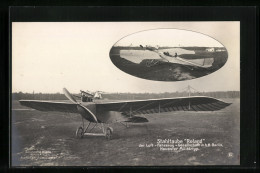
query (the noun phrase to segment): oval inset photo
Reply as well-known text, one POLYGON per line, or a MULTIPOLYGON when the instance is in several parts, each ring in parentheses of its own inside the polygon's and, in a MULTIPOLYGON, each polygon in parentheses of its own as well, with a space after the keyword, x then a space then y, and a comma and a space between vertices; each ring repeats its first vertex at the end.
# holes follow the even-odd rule
POLYGON ((160 81, 180 81, 198 78, 214 72, 221 68, 226 63, 228 56, 227 50, 220 42, 209 36, 196 32, 186 30, 172 29, 157 29, 153 30, 148 30, 135 33, 124 37, 114 44, 110 51, 110 58, 114 65, 121 70, 131 75, 144 79, 160 81))

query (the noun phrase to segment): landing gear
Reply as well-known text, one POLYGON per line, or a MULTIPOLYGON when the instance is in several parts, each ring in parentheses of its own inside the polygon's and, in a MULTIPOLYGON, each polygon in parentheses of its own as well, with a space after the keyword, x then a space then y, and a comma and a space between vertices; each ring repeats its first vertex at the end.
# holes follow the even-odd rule
POLYGON ((78 127, 76 131, 76 138, 79 138, 80 139, 84 137, 85 136, 103 136, 108 140, 110 140, 112 138, 113 128, 111 127, 107 127, 105 131, 105 128, 103 123, 95 123, 95 124, 89 131, 88 129, 90 126, 91 122, 90 121, 88 125, 85 129, 84 126, 84 121, 82 118, 82 126, 78 127), (92 130, 96 127, 100 127, 98 128, 102 129, 102 133, 93 133, 92 130), (101 127, 98 125, 101 124, 101 127))
POLYGON ((160 61, 156 60, 152 59, 154 60, 148 61, 146 62, 146 66, 149 67, 151 67, 158 64, 159 62, 160 61))
POLYGON ((146 61, 146 66, 149 67, 153 66, 152 65, 152 63, 148 61, 147 63, 146 61))
POLYGON ((84 134, 84 131, 83 127, 80 126, 76 131, 76 138, 83 138, 84 134))
POLYGON ((110 140, 112 137, 113 129, 110 127, 109 126, 106 130, 106 136, 105 136, 107 140, 110 140))

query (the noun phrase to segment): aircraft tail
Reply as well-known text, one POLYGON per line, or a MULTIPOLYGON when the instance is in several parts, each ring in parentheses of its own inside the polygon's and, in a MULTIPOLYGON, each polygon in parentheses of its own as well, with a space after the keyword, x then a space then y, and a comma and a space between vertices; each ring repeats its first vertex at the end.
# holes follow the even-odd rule
POLYGON ((178 59, 188 63, 191 64, 196 65, 194 66, 199 66, 205 68, 211 67, 214 61, 214 58, 210 58, 196 59, 192 59, 186 60, 178 58, 178 59))

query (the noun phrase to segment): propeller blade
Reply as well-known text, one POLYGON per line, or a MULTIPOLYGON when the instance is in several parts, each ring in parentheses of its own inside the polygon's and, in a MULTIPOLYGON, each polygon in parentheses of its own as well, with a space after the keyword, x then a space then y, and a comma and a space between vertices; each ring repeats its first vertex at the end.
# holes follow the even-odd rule
POLYGON ((88 112, 96 122, 98 122, 96 116, 87 108, 81 104, 76 101, 75 99, 69 92, 66 88, 63 88, 63 91, 66 97, 71 101, 76 104, 78 104, 78 106, 79 106, 88 112))
POLYGON ((88 112, 96 122, 98 122, 96 117, 89 109, 84 106, 80 104, 78 105, 80 106, 88 112))
POLYGON ((66 97, 71 101, 76 104, 78 104, 76 100, 69 92, 66 88, 63 88, 63 91, 66 97))

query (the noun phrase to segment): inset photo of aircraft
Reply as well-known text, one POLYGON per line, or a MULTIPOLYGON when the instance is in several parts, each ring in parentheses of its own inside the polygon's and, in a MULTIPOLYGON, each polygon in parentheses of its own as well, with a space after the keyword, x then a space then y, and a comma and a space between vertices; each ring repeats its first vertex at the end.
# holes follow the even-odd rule
POLYGON ((153 66, 154 65, 161 64, 158 62, 166 62, 176 64, 181 64, 191 69, 196 68, 208 68, 212 67, 213 61, 214 63, 214 58, 210 58, 192 59, 185 59, 178 56, 182 55, 183 54, 178 55, 179 50, 174 51, 173 49, 163 49, 159 50, 159 46, 157 47, 147 46, 145 47, 141 45, 139 46, 145 50, 147 50, 155 52, 161 59, 158 59, 156 58, 149 61, 147 61, 146 66, 149 67, 153 66))
POLYGON ((161 81, 180 81, 193 79, 208 75, 218 70, 226 64, 228 57, 228 52, 224 46, 216 40, 209 36, 199 33, 185 30, 171 29, 157 29, 153 30, 143 31, 125 37, 117 42, 110 50, 110 58, 114 65, 121 70, 131 75, 145 79, 161 81))

